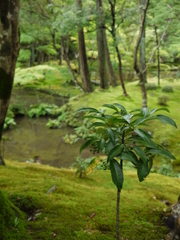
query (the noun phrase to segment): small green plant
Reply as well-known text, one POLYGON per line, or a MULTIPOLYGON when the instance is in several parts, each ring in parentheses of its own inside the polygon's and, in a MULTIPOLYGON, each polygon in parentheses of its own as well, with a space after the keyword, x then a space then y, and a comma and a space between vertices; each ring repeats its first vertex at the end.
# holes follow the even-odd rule
POLYGON ((34 117, 38 117, 37 118, 41 116, 58 116, 60 113, 59 107, 54 104, 51 104, 42 103, 35 105, 31 105, 29 110, 28 111, 28 115, 30 118, 34 117))
POLYGON ((52 120, 54 119, 48 119, 48 124, 47 122, 46 127, 51 128, 49 129, 53 129, 60 128, 61 124, 60 126, 60 121, 57 119, 52 120))
POLYGON ((152 83, 147 83, 145 84, 146 90, 156 90, 158 87, 156 84, 152 83))
POLYGON ((9 108, 14 114, 16 116, 24 116, 25 114, 25 113, 23 109, 22 105, 17 104, 19 105, 14 104, 12 105, 10 105, 9 108))
POLYGON ((173 92, 173 87, 171 86, 165 85, 167 86, 162 87, 162 91, 165 92, 173 92))
POLYGON ((169 99, 169 97, 165 95, 162 95, 158 97, 158 104, 163 106, 167 106, 167 102, 169 99))
POLYGON ((84 159, 79 156, 78 156, 75 163, 72 164, 72 167, 76 167, 77 168, 76 175, 78 175, 78 173, 80 178, 83 177, 84 174, 86 177, 86 170, 90 165, 94 163, 95 159, 95 157, 88 158, 84 159))
POLYGON ((77 135, 75 134, 66 134, 63 138, 64 142, 68 144, 74 144, 75 140, 77 139, 77 135))
POLYGON ((15 117, 13 112, 9 109, 8 110, 5 120, 3 127, 4 130, 14 127, 16 124, 15 119, 14 121, 14 117, 15 117))
POLYGON ((156 112, 162 110, 169 112, 167 108, 152 109, 150 112, 148 108, 138 109, 133 110, 128 113, 125 107, 120 104, 116 103, 114 104, 103 104, 103 109, 99 110, 95 108, 83 108, 77 111, 89 113, 85 117, 93 119, 94 121, 89 128, 93 130, 95 135, 87 137, 87 141, 81 146, 80 151, 90 146, 95 154, 102 152, 107 156, 107 163, 109 163, 112 180, 117 188, 117 201, 116 224, 116 239, 119 240, 119 215, 120 193, 123 186, 124 179, 123 174, 123 162, 126 160, 131 162, 137 169, 138 180, 141 182, 148 176, 153 165, 153 159, 157 154, 170 159, 175 159, 175 157, 167 150, 162 146, 154 142, 151 133, 141 128, 151 120, 159 120, 164 123, 177 127, 175 122, 169 117, 161 114, 155 115, 156 112), (106 109, 111 109, 111 114, 106 114, 106 109))

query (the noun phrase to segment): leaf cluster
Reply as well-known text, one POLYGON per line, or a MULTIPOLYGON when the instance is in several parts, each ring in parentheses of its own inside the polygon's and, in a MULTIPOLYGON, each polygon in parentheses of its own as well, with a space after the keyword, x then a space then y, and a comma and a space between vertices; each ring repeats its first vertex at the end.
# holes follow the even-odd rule
POLYGON ((98 153, 103 152, 107 157, 107 162, 110 163, 110 168, 112 179, 118 189, 122 189, 123 183, 123 161, 126 160, 131 162, 137 169, 137 174, 140 182, 144 180, 150 172, 153 165, 153 160, 156 155, 160 155, 167 158, 174 159, 176 158, 166 149, 162 146, 154 142, 152 134, 142 127, 147 126, 149 122, 156 120, 169 124, 175 127, 177 127, 176 123, 169 117, 165 115, 157 114, 158 111, 163 111, 169 112, 168 108, 157 108, 150 111, 148 107, 142 109, 138 108, 128 112, 124 106, 115 102, 114 104, 104 104, 103 109, 99 110, 95 108, 82 108, 77 111, 80 112, 86 112, 85 118, 89 118, 94 120, 90 127, 89 127, 95 134, 88 137, 86 142, 81 146, 80 151, 90 146, 93 150, 94 153, 98 153), (105 113, 108 108, 111 112, 111 114, 105 113))

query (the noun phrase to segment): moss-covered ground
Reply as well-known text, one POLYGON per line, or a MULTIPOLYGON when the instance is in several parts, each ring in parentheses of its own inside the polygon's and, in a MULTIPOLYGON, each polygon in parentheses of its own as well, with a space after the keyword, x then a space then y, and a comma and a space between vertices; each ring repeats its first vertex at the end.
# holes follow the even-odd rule
MULTIPOLYGON (((0 188, 9 201, 22 210, 27 213, 27 218, 33 216, 31 221, 19 219, 19 223, 27 224, 26 237, 23 237, 24 229, 18 228, 16 233, 12 231, 11 235, 3 238, 3 240, 28 239, 29 235, 32 239, 41 240, 46 240, 55 239, 66 240, 77 239, 81 240, 90 239, 115 239, 116 189, 112 182, 109 171, 104 171, 96 170, 91 174, 84 178, 75 177, 75 171, 71 170, 54 168, 41 165, 13 162, 6 160, 7 167, 0 167, 0 188), (56 184, 56 189, 47 195, 46 192, 56 184), (34 216, 37 212, 40 215, 34 216), (18 238, 17 233, 22 237, 18 238)), ((180 189, 180 179, 171 178, 156 174, 150 174, 144 182, 140 183, 138 181, 135 170, 124 170, 125 177, 124 186, 121 194, 120 217, 120 239, 149 240, 156 240, 165 239, 168 230, 163 223, 164 215, 168 210, 167 206, 160 200, 167 200, 171 203, 176 202, 180 189)), ((2 209, 6 207, 6 203, 1 207, 0 216, 2 217, 3 213, 2 209)), ((1 228, 1 234, 8 231, 8 228, 1 228)), ((13 225, 15 216, 13 215, 11 224, 13 225)))

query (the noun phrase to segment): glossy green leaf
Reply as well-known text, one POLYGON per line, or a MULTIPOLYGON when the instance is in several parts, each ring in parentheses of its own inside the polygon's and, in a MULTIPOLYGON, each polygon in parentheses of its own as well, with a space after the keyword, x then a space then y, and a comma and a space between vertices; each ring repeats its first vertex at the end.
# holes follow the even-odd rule
POLYGON ((147 159, 146 155, 143 150, 139 147, 135 145, 134 146, 134 150, 139 157, 141 158, 145 165, 146 163, 147 165, 147 159))
POLYGON ((107 125, 105 123, 99 122, 93 122, 95 123, 91 124, 89 128, 96 127, 105 127, 107 125))
POLYGON ((137 109, 133 109, 133 110, 129 112, 131 113, 136 112, 140 112, 141 114, 142 110, 141 108, 135 108, 137 109))
POLYGON ((104 104, 103 107, 106 107, 114 110, 118 112, 118 110, 114 105, 110 104, 104 104))
POLYGON ((152 109, 149 114, 151 115, 158 111, 165 110, 163 111, 170 112, 169 109, 168 109, 164 107, 160 108, 152 109))
POLYGON ((157 119, 164 123, 170 124, 171 125, 177 128, 177 126, 174 120, 167 116, 163 115, 156 115, 151 118, 156 119, 157 119))
POLYGON ((98 144, 98 151, 100 152, 104 149, 105 145, 105 140, 103 139, 101 139, 98 144))
POLYGON ((138 160, 136 155, 131 151, 127 152, 129 153, 122 152, 120 156, 120 159, 124 160, 128 160, 132 162, 134 165, 138 165, 138 160))
POLYGON ((109 129, 108 127, 107 132, 108 137, 113 144, 115 143, 115 138, 113 130, 110 128, 109 129))
POLYGON ((87 112, 85 111, 91 112, 100 113, 100 111, 94 108, 92 108, 88 107, 90 108, 82 108, 77 110, 77 112, 87 112))
POLYGON ((110 169, 113 182, 119 190, 121 190, 123 185, 123 172, 120 165, 117 161, 113 159, 113 160, 110 161, 110 169))
POLYGON ((146 178, 149 173, 148 165, 146 162, 146 164, 140 159, 138 162, 137 174, 140 182, 141 182, 146 178))
POLYGON ((149 112, 149 108, 142 108, 142 113, 145 118, 147 116, 149 112))
POLYGON ((130 123, 131 122, 131 118, 134 116, 132 114, 129 114, 121 116, 124 117, 122 118, 126 120, 126 122, 130 123))
POLYGON ((146 132, 143 130, 139 129, 135 129, 134 132, 139 136, 147 143, 148 143, 148 147, 149 146, 152 148, 157 148, 157 144, 155 143, 151 140, 151 136, 146 132))
POLYGON ((149 149, 145 151, 148 153, 150 153, 156 155, 160 155, 167 158, 171 159, 175 159, 173 160, 177 159, 167 150, 163 149, 149 149))
POLYGON ((153 158, 151 157, 148 161, 148 167, 149 173, 153 165, 153 158))
POLYGON ((93 143, 97 141, 97 139, 95 138, 91 138, 93 139, 90 139, 83 144, 81 145, 80 152, 81 154, 82 150, 83 150, 89 146, 93 143))
POLYGON ((105 121, 105 118, 104 117, 96 116, 88 115, 90 116, 85 116, 82 118, 88 118, 97 119, 103 121, 105 121))
POLYGON ((118 145, 111 149, 111 151, 109 152, 107 161, 109 162, 111 160, 115 157, 117 157, 121 152, 124 146, 123 143, 122 145, 118 145))
POLYGON ((126 115, 127 113, 127 112, 126 108, 122 105, 118 103, 114 103, 114 105, 121 109, 126 115))

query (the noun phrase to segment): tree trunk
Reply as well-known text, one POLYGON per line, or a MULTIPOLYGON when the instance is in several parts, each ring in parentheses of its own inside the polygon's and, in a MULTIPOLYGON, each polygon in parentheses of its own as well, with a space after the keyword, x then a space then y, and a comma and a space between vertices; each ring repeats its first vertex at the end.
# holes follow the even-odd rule
MULTIPOLYGON (((84 36, 83 28, 78 31, 78 40, 79 52, 80 64, 81 70, 83 81, 84 91, 87 92, 92 92, 93 90, 92 85, 90 80, 90 76, 88 68, 86 52, 84 36)), ((78 9, 82 9, 82 4, 81 0, 76 0, 76 4, 78 9)))
POLYGON ((104 40, 105 54, 107 66, 107 68, 109 76, 110 83, 112 86, 116 86, 117 85, 113 69, 110 58, 110 55, 108 45, 106 34, 106 31, 104 27, 103 32, 104 37, 103 35, 104 40))
MULTIPOLYGON (((140 71, 142 72, 146 67, 145 51, 145 25, 144 27, 141 40, 140 43, 140 47, 139 45, 140 49, 140 71)), ((145 73, 144 71, 143 76, 143 80, 146 84, 147 80, 146 71, 145 73)), ((145 6, 146 1, 144 0, 142 0, 142 8, 146 7, 145 6)), ((142 9, 141 12, 143 12, 142 9)))
MULTIPOLYGON (((158 84, 160 87, 160 58, 159 47, 157 50, 157 54, 158 68, 158 84)), ((159 43, 157 31, 157 27, 155 26, 154 30, 155 29, 156 40, 156 44, 159 45, 159 43)))
MULTIPOLYGON (((4 122, 9 105, 13 83, 16 63, 20 47, 19 38, 18 18, 19 14, 20 0, 0 0, 0 31, 1 35, 0 42, 0 140, 1 142, 4 122)), ((0 164, 3 163, 1 159, 0 164)), ((0 157, 2 160, 2 155, 0 157)))
POLYGON ((123 77, 122 68, 121 56, 119 51, 118 46, 116 46, 116 50, 118 59, 119 67, 119 73, 121 84, 123 90, 123 94, 124 96, 128 96, 126 90, 124 83, 123 77))
POLYGON ((111 34, 113 38, 114 44, 116 50, 118 61, 119 71, 119 75, 121 83, 122 88, 123 90, 123 94, 124 96, 128 96, 124 83, 123 75, 122 71, 122 67, 121 56, 119 51, 118 46, 116 42, 116 15, 115 13, 116 1, 112 2, 114 1, 109 1, 110 6, 111 10, 112 23, 111 24, 111 34))
POLYGON ((103 31, 104 27, 104 23, 102 23, 102 13, 103 15, 102 6, 102 0, 96 0, 96 6, 98 13, 98 18, 96 23, 97 27, 96 33, 97 35, 97 39, 98 57, 99 72, 100 80, 100 85, 102 89, 108 88, 108 84, 106 70, 105 54, 104 37, 103 31))

